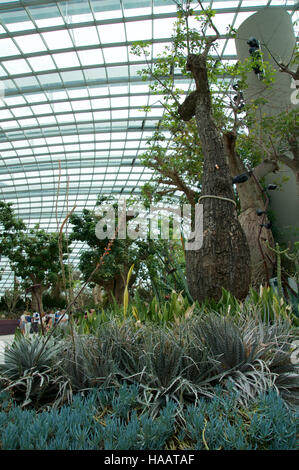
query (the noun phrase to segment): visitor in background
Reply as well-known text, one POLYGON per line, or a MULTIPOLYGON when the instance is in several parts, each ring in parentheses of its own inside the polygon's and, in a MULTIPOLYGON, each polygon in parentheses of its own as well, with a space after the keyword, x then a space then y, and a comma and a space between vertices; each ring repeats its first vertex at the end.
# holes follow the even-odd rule
POLYGON ((24 311, 20 318, 20 329, 23 335, 28 334, 31 332, 31 323, 32 319, 30 313, 31 312, 24 311))
POLYGON ((70 316, 66 313, 66 310, 61 310, 61 319, 59 323, 59 325, 64 326, 62 327, 66 327, 68 323, 69 317, 70 316))
POLYGON ((61 316, 61 313, 58 309, 55 313, 54 318, 54 325, 56 325, 59 320, 61 316))
POLYGON ((39 326, 41 323, 40 316, 39 312, 35 312, 33 313, 32 324, 32 331, 35 333, 37 333, 39 328, 39 326))
POLYGON ((47 332, 50 327, 50 325, 52 318, 53 312, 51 309, 50 312, 46 314, 45 319, 45 328, 47 332))

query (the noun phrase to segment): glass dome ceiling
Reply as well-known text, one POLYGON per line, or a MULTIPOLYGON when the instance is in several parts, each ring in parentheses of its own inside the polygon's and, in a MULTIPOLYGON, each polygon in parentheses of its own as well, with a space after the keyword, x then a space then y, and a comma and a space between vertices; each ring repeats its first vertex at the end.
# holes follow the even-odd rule
MULTIPOLYGON (((146 143, 163 113, 162 106, 150 92, 148 83, 141 80, 138 71, 146 65, 142 59, 131 54, 130 48, 134 41, 146 40, 151 42, 151 62, 170 40, 176 15, 176 3, 171 0, 83 0, 55 1, 33 0, 14 1, 0 0, 0 164, 0 199, 14 204, 15 212, 31 227, 37 224, 49 231, 55 231, 76 203, 76 213, 85 208, 93 209, 98 194, 137 194, 144 183, 150 180, 152 172, 142 166, 138 157, 146 148, 146 143), (153 104, 152 111, 148 113, 139 108, 153 104)), ((249 16, 264 7, 274 8, 282 7, 288 10, 294 20, 298 18, 298 2, 293 0, 238 0, 234 1, 202 0, 204 7, 211 7, 216 13, 215 22, 221 34, 217 54, 228 60, 236 60, 234 41, 225 39, 226 28, 229 23, 236 28, 249 16)), ((2 258, 0 265, 4 270, 0 286, 0 296, 12 283, 12 276, 6 260, 2 258)), ((82 245, 73 246, 71 261, 76 265, 82 245)), ((176 77, 182 89, 188 90, 191 84, 178 73, 176 77)), ((200 9, 199 4, 194 2, 194 9, 200 9)))

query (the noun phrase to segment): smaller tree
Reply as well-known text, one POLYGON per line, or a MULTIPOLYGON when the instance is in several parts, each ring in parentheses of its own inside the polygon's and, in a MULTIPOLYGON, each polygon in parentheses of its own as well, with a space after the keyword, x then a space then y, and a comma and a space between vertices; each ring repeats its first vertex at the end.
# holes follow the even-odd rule
MULTIPOLYGON (((107 294, 110 301, 114 299, 120 303, 123 301, 123 296, 127 278, 127 275, 132 264, 134 264, 134 273, 131 277, 131 284, 134 282, 138 268, 138 245, 132 238, 120 239, 116 235, 108 257, 90 280, 92 284, 97 284, 103 287, 107 294)), ((96 234, 96 225, 105 217, 97 215, 96 211, 84 209, 82 215, 72 214, 70 217, 70 222, 73 226, 73 230, 69 237, 70 241, 79 241, 87 244, 86 249, 82 252, 78 267, 82 274, 85 282, 89 279, 99 260, 105 252, 109 238, 113 238, 114 234, 107 233, 107 238, 99 239, 96 234)), ((102 196, 97 199, 96 208, 99 208, 104 205, 112 205, 115 210, 115 228, 118 226, 117 203, 114 199, 102 196)))
MULTIPOLYGON (((16 246, 17 242, 17 235, 20 230, 24 230, 26 227, 23 221, 17 218, 12 207, 12 203, 8 203, 4 201, 0 201, 0 260, 4 253, 4 247, 8 245, 11 247, 16 246)), ((1 278, 1 272, 0 274, 0 280, 1 278)))
MULTIPOLYGON (((16 218, 12 211, 11 207, 5 209, 11 218, 11 222, 14 222, 18 230, 6 234, 1 240, 1 253, 8 258, 10 266, 16 277, 21 280, 21 285, 26 291, 30 291, 32 296, 32 309, 43 315, 43 301, 42 297, 44 292, 57 282, 61 271, 58 242, 59 234, 55 233, 49 233, 42 229, 37 225, 33 228, 27 231, 24 223, 16 218)), ((68 242, 62 236, 62 243, 63 253, 66 252, 68 242)), ((6 230, 12 224, 6 223, 6 230)))
POLYGON ((15 274, 14 276, 14 284, 12 289, 6 289, 4 294, 3 299, 7 307, 8 311, 9 314, 13 313, 20 299, 22 292, 20 288, 19 283, 17 280, 15 274))

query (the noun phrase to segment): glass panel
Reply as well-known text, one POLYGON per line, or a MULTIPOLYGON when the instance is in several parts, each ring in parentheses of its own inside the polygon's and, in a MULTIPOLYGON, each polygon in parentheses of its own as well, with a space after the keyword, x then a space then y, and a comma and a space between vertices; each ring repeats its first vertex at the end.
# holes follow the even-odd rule
POLYGON ((36 114, 48 114, 52 112, 50 105, 46 104, 42 105, 35 105, 31 107, 32 111, 36 114))
POLYGON ((30 118, 32 119, 21 119, 19 122, 22 127, 30 127, 37 126, 37 120, 34 118, 30 118))
POLYGON ((109 94, 109 90, 107 86, 97 87, 96 86, 94 87, 90 86, 89 88, 89 92, 91 96, 96 96, 107 95, 109 94))
POLYGON ((127 39, 129 41, 131 41, 148 40, 152 38, 152 20, 146 20, 142 21, 137 21, 126 23, 127 39))
POLYGON ((117 66, 113 67, 108 67, 106 68, 108 76, 108 78, 114 78, 127 77, 128 75, 128 67, 126 66, 117 66))
POLYGON ((126 39, 124 25, 120 23, 116 23, 118 24, 102 25, 98 26, 99 35, 100 37, 101 43, 105 44, 106 43, 125 42, 126 39))
POLYGON ((19 23, 29 21, 29 20, 28 16, 26 12, 27 11, 22 8, 20 9, 15 9, 12 11, 7 11, 9 12, 2 11, 1 14, 1 22, 2 22, 6 25, 8 25, 12 23, 19 23))
POLYGON ((36 57, 28 58, 28 62, 29 62, 34 72, 49 70, 54 69, 56 68, 51 56, 38 56, 40 57, 36 57))
POLYGON ((18 49, 12 40, 7 38, 8 39, 0 39, 0 56, 2 57, 15 55, 19 55, 20 53, 18 49))
POLYGON ((89 49, 91 50, 78 51, 78 53, 79 59, 82 65, 82 66, 93 65, 99 65, 103 63, 103 58, 102 51, 99 49, 89 49))
POLYGON ((86 69, 84 70, 84 74, 86 78, 88 81, 101 80, 106 79, 106 73, 104 68, 95 68, 91 69, 86 69))
POLYGON ((60 25, 64 23, 59 11, 56 5, 42 5, 40 6, 33 6, 29 8, 29 12, 34 19, 38 27, 44 27, 60 25))
POLYGON ((117 18, 121 18, 122 17, 122 13, 119 0, 92 0, 91 4, 93 9, 96 20, 107 19, 117 18))
POLYGON ((63 123, 74 122, 74 115, 72 114, 65 114, 63 115, 58 115, 56 116, 58 124, 59 123, 63 123))
POLYGON ((53 54, 52 56, 57 66, 57 67, 62 68, 75 67, 79 67, 80 65, 77 55, 75 52, 69 52, 65 53, 53 54))
POLYGON ((54 113, 57 112, 63 112, 72 111, 72 108, 69 102, 65 102, 61 103, 54 103, 52 104, 52 108, 54 113))
POLYGON ((6 25, 8 30, 11 32, 18 31, 34 30, 35 28, 34 24, 30 21, 25 21, 27 22, 14 23, 6 25))
POLYGON ((39 34, 31 34, 33 35, 23 36, 19 36, 15 37, 15 40, 19 47, 22 52, 26 54, 29 53, 44 51, 46 50, 45 44, 43 42, 39 34))
POLYGON ((38 117, 37 119, 40 125, 55 124, 56 124, 56 120, 54 116, 49 116, 45 117, 38 117))
POLYGON ((49 100, 59 100, 68 99, 68 95, 67 95, 66 91, 60 90, 58 91, 54 90, 52 91, 47 91, 46 94, 49 100))
POLYGON ((118 94, 124 94, 128 93, 128 86, 126 85, 120 86, 114 85, 110 85, 110 93, 111 95, 118 94))
POLYGON ((93 109, 97 109, 110 108, 110 101, 107 97, 107 99, 96 99, 90 100, 91 105, 93 109))
POLYGON ((0 66, 0 76, 3 77, 7 77, 8 74, 7 73, 3 68, 4 67, 0 66))
POLYGON ((77 122, 88 121, 88 122, 92 122, 93 120, 93 114, 91 113, 77 113, 79 114, 75 114, 75 118, 77 122))
POLYGON ((13 108, 12 111, 16 118, 17 117, 24 116, 28 116, 33 114, 30 108, 28 107, 22 107, 18 108, 13 108))
POLYGON ((43 38, 45 39, 46 43, 50 49, 56 50, 59 49, 69 48, 73 45, 69 35, 68 31, 52 31, 54 32, 50 32, 42 33, 43 38))
POLYGON ((17 105, 26 103, 25 102, 25 99, 21 96, 17 96, 13 97, 5 97, 4 100, 7 104, 9 106, 17 105))
POLYGON ((61 84, 61 80, 59 74, 57 73, 53 73, 51 74, 39 75, 39 79, 41 84, 46 88, 47 87, 51 87, 51 85, 59 85, 61 84))
POLYGON ((18 60, 5 61, 1 63, 5 67, 9 74, 16 75, 16 74, 29 73, 32 71, 24 59, 16 59, 18 60))
POLYGON ((36 93, 34 94, 26 94, 25 96, 26 100, 30 103, 38 102, 47 101, 46 95, 42 93, 36 93))
POLYGON ((71 83, 80 82, 80 81, 82 82, 84 81, 84 77, 82 72, 79 70, 76 71, 62 72, 61 73, 61 77, 64 83, 65 82, 71 83))
POLYGON ((64 18, 67 23, 75 23, 87 21, 91 21, 93 19, 90 10, 88 2, 76 1, 66 2, 62 2, 60 3, 64 18))
POLYGON ((91 109, 91 106, 90 101, 84 100, 82 101, 73 101, 72 104, 72 108, 75 110, 84 110, 91 109))
POLYGON ((116 48, 110 47, 103 49, 104 58, 106 63, 121 62, 127 61, 127 48, 125 47, 118 47, 116 48))
POLYGON ((99 44, 99 40, 96 27, 91 26, 93 27, 87 27, 79 28, 72 30, 72 35, 74 42, 76 46, 83 46, 99 44))
POLYGON ((68 94, 70 98, 79 98, 88 97, 88 92, 84 89, 78 88, 77 90, 77 88, 73 90, 68 90, 68 94))
POLYGON ((165 19, 155 19, 153 23, 154 31, 153 36, 155 39, 162 38, 170 38, 172 37, 175 19, 173 18, 167 18, 165 19))
POLYGON ((118 97, 116 98, 111 98, 111 107, 128 107, 128 97, 118 97))
POLYGON ((34 76, 30 76, 30 77, 17 78, 16 77, 15 82, 19 88, 40 88, 39 84, 35 77, 34 76))
POLYGON ((144 15, 151 14, 151 0, 146 0, 142 1, 142 3, 140 6, 140 2, 136 2, 136 0, 123 0, 123 4, 125 9, 125 15, 128 16, 144 15))
POLYGON ((110 119, 111 116, 109 111, 103 111, 99 112, 94 112, 93 115, 95 120, 105 120, 110 119))

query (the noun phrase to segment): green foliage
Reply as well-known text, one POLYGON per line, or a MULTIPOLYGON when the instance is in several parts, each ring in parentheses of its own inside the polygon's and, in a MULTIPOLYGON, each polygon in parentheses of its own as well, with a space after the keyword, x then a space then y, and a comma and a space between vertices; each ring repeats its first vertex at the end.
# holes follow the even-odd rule
POLYGON ((6 304, 8 311, 9 314, 11 314, 14 310, 18 302, 21 292, 18 288, 14 287, 14 288, 10 290, 6 288, 3 298, 6 304))
POLYGON ((284 297, 280 297, 276 289, 272 287, 265 287, 261 286, 259 292, 251 288, 246 299, 242 302, 237 299, 229 292, 223 289, 221 298, 217 301, 208 299, 200 305, 205 312, 215 311, 225 316, 226 315, 238 316, 243 314, 250 315, 264 322, 273 324, 281 321, 285 321, 294 326, 298 326, 298 323, 290 302, 287 301, 284 297))
MULTIPOLYGON (((32 277, 45 285, 54 283, 57 279, 57 275, 60 270, 58 247, 58 234, 54 233, 49 233, 37 226, 33 229, 30 229, 28 233, 21 232, 18 238, 18 245, 12 252, 8 252, 7 256, 9 257, 12 269, 13 269, 17 277, 19 277, 26 282, 25 283, 30 285, 32 281, 32 277)), ((64 252, 66 249, 66 240, 64 240, 64 252)))
MULTIPOLYGON (((70 221, 73 226, 73 231, 70 235, 70 241, 76 240, 84 242, 88 245, 88 249, 84 250, 80 258, 79 268, 83 275, 84 281, 88 280, 96 265, 105 252, 109 239, 113 239, 118 225, 118 219, 117 202, 114 198, 104 197, 99 197, 97 202, 95 211, 84 209, 81 215, 74 214, 70 217, 70 221), (113 234, 107 233, 107 238, 101 240, 96 235, 96 229, 97 223, 106 220, 106 214, 96 214, 100 209, 105 207, 105 205, 111 205, 115 211, 115 220, 113 220, 115 229, 113 234)), ((128 238, 122 239, 116 236, 108 255, 109 261, 102 264, 91 280, 94 283, 102 284, 120 277, 126 272, 127 267, 134 263, 137 270, 138 248, 132 239, 128 238)))
POLYGON ((295 140, 298 132, 298 111, 295 109, 289 109, 272 116, 262 115, 262 119, 258 120, 256 118, 256 111, 262 103, 254 103, 253 110, 249 110, 248 117, 248 121, 251 131, 251 135, 248 139, 251 143, 251 147, 258 147, 269 155, 273 155, 274 149, 278 156, 290 150, 290 143, 295 140))
POLYGON ((275 248, 268 247, 275 253, 276 257, 277 292, 277 296, 280 300, 281 306, 287 308, 290 312, 291 317, 295 325, 299 327, 299 242, 295 242, 292 251, 290 247, 282 249, 277 242, 275 248), (296 285, 295 290, 290 288, 289 284, 286 281, 290 276, 296 285), (283 260, 289 261, 290 267, 290 271, 288 272, 283 265, 283 260))
MULTIPOLYGON (((25 224, 21 220, 17 218, 12 207, 12 203, 7 203, 3 201, 0 201, 0 260, 2 255, 5 255, 6 247, 13 247, 17 246, 17 235, 20 231, 25 229, 25 224)), ((0 280, 1 278, 1 270, 0 272, 0 280)))
POLYGON ((67 305, 65 297, 61 295, 59 297, 51 295, 51 293, 49 292, 45 292, 43 296, 43 305, 45 309, 65 309, 67 305))
MULTIPOLYGON (((48 233, 44 229, 40 229, 38 225, 27 231, 24 222, 16 217, 10 204, 0 203, 0 224, 5 229, 1 231, 0 240, 0 253, 6 256, 9 260, 10 266, 16 277, 22 280, 22 287, 28 288, 35 284, 40 284, 44 290, 57 281, 61 269, 58 243, 59 233, 48 233)), ((64 235, 62 238, 62 252, 66 253, 68 243, 64 235)))

